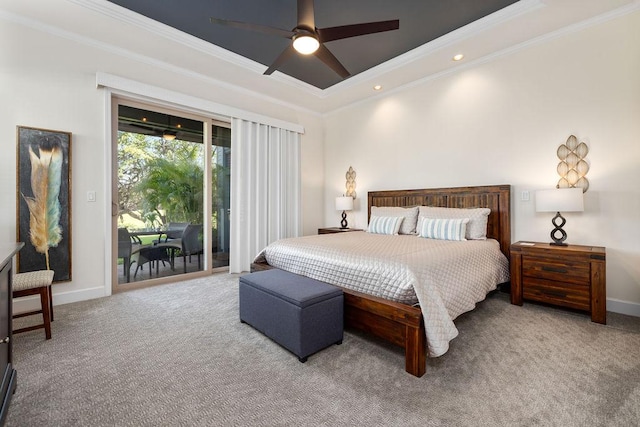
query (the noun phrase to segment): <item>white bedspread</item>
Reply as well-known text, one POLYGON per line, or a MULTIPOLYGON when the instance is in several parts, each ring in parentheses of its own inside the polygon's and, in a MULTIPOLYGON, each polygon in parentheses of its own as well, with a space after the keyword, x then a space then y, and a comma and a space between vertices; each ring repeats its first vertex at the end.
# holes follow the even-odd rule
POLYGON ((360 292, 407 304, 419 303, 424 317, 429 356, 438 357, 449 349, 449 341, 459 335, 453 321, 459 315, 470 310, 499 284, 509 281, 509 265, 496 240, 474 241, 448 241, 427 239, 411 235, 381 235, 362 232, 347 232, 279 240, 266 248, 256 257, 256 262, 266 260, 271 266, 360 292))

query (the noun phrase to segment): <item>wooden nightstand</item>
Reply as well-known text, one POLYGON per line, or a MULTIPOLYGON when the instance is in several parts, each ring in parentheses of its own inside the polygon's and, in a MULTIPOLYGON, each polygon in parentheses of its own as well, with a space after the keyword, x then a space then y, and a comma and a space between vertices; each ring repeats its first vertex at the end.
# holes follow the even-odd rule
POLYGON ((604 247, 575 245, 563 246, 556 246, 546 243, 518 242, 510 246, 511 304, 522 305, 523 299, 547 303, 589 312, 593 322, 606 324, 606 255, 604 247))
POLYGON ((318 234, 326 234, 339 233, 357 231, 362 231, 362 229, 352 228, 342 229, 338 227, 330 227, 326 228, 319 228, 318 230, 318 234))

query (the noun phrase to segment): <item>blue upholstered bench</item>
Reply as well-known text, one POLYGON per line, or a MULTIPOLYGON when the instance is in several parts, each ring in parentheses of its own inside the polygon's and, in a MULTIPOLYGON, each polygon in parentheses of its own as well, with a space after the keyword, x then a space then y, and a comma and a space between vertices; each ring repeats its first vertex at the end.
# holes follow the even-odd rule
POLYGON ((335 286, 309 278, 277 269, 271 269, 243 275, 239 281, 239 309, 241 322, 247 323, 299 357, 300 362, 306 362, 308 356, 333 344, 341 344, 343 339, 343 291, 335 286))

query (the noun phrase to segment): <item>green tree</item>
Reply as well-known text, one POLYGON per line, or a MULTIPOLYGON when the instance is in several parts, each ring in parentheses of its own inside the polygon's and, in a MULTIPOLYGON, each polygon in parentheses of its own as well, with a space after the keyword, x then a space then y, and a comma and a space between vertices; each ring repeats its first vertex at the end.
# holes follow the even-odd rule
POLYGON ((203 182, 204 176, 202 166, 187 158, 177 159, 173 161, 158 158, 150 161, 148 165, 148 171, 138 185, 138 189, 143 200, 143 208, 144 212, 155 211, 165 224, 171 221, 185 221, 203 224, 203 182))

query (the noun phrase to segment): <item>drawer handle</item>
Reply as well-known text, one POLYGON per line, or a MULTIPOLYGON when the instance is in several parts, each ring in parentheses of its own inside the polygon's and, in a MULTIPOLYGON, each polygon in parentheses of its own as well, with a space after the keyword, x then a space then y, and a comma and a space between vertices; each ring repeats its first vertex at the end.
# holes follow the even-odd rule
POLYGON ((566 273, 568 272, 567 269, 558 267, 554 267, 544 266, 543 265, 542 270, 545 271, 560 273, 566 273))

